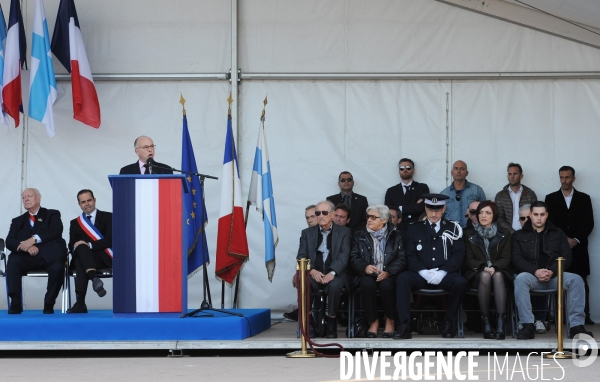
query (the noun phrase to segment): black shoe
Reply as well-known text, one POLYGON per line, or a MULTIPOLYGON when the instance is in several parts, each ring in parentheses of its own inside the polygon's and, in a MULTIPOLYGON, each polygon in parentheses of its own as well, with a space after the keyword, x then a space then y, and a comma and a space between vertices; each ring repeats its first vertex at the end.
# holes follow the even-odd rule
POLYGON ((482 326, 483 330, 483 338, 486 339, 494 339, 495 335, 493 329, 491 325, 489 314, 483 314, 481 317, 482 326))
POLYGON ((407 322, 400 324, 397 330, 393 335, 393 339, 411 339, 412 337, 411 329, 409 324, 407 322))
POLYGON ((583 325, 579 325, 570 328, 569 338, 572 339, 578 334, 585 334, 591 337, 593 337, 593 333, 589 331, 587 331, 583 325))
MULTIPOLYGON (((14 304, 11 300, 11 302, 10 307, 8 311, 8 314, 21 314, 23 309, 21 305, 15 302, 14 304)), ((14 299, 13 300, 14 302, 14 299)))
POLYGON ((337 332, 337 327, 336 318, 328 317, 327 318, 327 325, 326 338, 331 339, 336 338, 338 337, 337 332))
POLYGON ((586 316, 585 321, 585 325, 595 325, 595 322, 591 320, 592 319, 588 316, 586 316))
POLYGON ((88 313, 87 307, 85 303, 80 302, 76 302, 73 306, 73 307, 67 310, 66 313, 70 314, 75 313, 88 313))
POLYGON ((44 303, 43 314, 54 314, 54 304, 52 304, 44 303))
POLYGON ((287 312, 283 313, 283 317, 293 321, 298 321, 298 309, 295 310, 290 312, 287 312))
POLYGON ((446 321, 444 325, 444 328, 442 332, 442 338, 454 338, 454 329, 452 321, 446 321))
POLYGON ((498 314, 498 317, 495 340, 504 340, 505 338, 506 315, 505 313, 503 314, 498 314))
POLYGON ((517 339, 521 340, 525 340, 534 339, 535 337, 535 328, 533 323, 524 323, 523 325, 522 323, 522 328, 518 331, 517 335, 517 339))
POLYGON ((97 293, 99 297, 103 297, 106 295, 106 291, 103 287, 103 283, 102 280, 97 277, 92 280, 92 282, 93 290, 97 293))
POLYGON ((368 331, 366 337, 367 338, 377 338, 378 334, 377 332, 372 332, 368 331))
POLYGON ((392 338, 394 334, 393 332, 385 332, 385 330, 382 334, 382 338, 392 338))

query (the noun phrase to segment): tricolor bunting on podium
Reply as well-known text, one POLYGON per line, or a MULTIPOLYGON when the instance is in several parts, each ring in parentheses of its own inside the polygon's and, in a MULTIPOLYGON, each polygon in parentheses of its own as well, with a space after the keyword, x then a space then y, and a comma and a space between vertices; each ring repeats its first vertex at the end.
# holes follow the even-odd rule
POLYGON ((113 249, 115 253, 115 266, 114 270, 115 286, 114 313, 161 313, 182 311, 183 256, 182 231, 182 177, 172 178, 142 179, 138 176, 123 176, 136 178, 122 183, 113 182, 113 189, 122 201, 114 204, 113 249), (120 229, 127 232, 118 234, 120 229))

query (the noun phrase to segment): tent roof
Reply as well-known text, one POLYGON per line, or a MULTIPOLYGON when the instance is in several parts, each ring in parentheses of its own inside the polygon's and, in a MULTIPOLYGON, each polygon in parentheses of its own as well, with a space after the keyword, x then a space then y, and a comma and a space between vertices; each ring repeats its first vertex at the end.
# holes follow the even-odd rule
POLYGON ((549 13, 553 15, 576 23, 582 25, 600 29, 600 1, 596 0, 503 0, 503 1, 526 7, 530 6, 549 13))

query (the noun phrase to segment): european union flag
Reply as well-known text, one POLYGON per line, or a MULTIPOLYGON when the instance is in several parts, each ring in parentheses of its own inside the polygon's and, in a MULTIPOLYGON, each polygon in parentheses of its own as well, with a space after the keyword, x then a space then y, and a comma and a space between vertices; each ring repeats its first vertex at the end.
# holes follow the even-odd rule
MULTIPOLYGON (((200 181, 198 176, 186 175, 189 188, 191 192, 184 195, 184 202, 189 215, 186 220, 187 235, 188 241, 187 245, 188 255, 188 277, 192 276, 198 271, 200 267, 210 262, 204 228, 208 222, 200 181)), ((183 118, 182 149, 182 165, 181 167, 183 171, 197 173, 197 167, 194 152, 189 133, 186 115, 184 113, 183 118)))

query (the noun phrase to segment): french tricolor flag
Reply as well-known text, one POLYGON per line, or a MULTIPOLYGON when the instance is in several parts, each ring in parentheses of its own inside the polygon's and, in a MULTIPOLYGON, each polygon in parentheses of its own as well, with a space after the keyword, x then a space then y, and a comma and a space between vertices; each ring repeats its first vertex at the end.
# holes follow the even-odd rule
POLYGON ((20 123, 20 112, 22 112, 21 68, 26 65, 26 42, 22 17, 19 0, 11 0, 11 4, 5 50, 4 53, 4 60, 2 98, 4 105, 4 112, 13 118, 16 128, 20 123))
POLYGON ((244 262, 248 260, 249 253, 245 225, 240 181, 236 150, 231 123, 231 115, 229 113, 223 165, 220 212, 218 224, 218 228, 215 272, 217 277, 232 285, 244 262))
POLYGON ((100 107, 98 98, 83 41, 74 1, 70 0, 61 0, 60 3, 51 45, 52 51, 56 57, 71 75, 74 119, 97 129, 101 124, 100 107))
POLYGON ((126 231, 127 235, 113 235, 113 250, 116 254, 113 264, 115 294, 113 308, 115 313, 159 313, 176 312, 181 313, 183 296, 182 216, 181 179, 166 179, 129 179, 123 182, 113 184, 113 191, 119 194, 123 204, 113 206, 113 230, 126 231))

